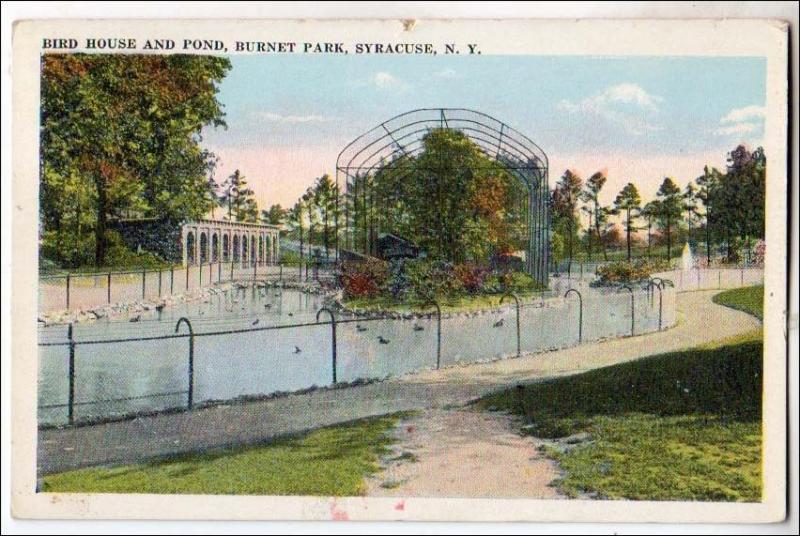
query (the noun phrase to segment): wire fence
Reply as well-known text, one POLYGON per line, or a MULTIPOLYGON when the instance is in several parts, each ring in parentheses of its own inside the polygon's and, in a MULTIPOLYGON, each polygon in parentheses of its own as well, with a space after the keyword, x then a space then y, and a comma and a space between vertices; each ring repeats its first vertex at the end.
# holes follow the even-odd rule
POLYGON ((330 277, 331 271, 325 264, 305 263, 276 263, 257 262, 244 263, 237 261, 212 263, 183 267, 172 267, 160 269, 146 269, 131 271, 113 271, 94 273, 70 273, 54 275, 41 275, 39 281, 39 311, 45 313, 67 310, 74 311, 139 300, 156 299, 166 296, 180 294, 214 284, 242 280, 258 280, 300 282, 330 277))
POLYGON ((667 328, 675 323, 675 289, 664 282, 612 290, 572 289, 558 296, 550 292, 522 299, 512 294, 498 296, 495 309, 447 314, 434 301, 422 308, 421 314, 356 316, 343 315, 326 308, 319 309, 313 321, 227 329, 196 330, 199 319, 180 318, 170 331, 141 336, 81 339, 72 325, 64 326, 64 335, 43 337, 39 344, 39 422, 45 426, 100 421, 143 412, 161 411, 241 398, 258 397, 358 381, 382 379, 422 370, 541 352, 600 339, 643 334, 667 328))

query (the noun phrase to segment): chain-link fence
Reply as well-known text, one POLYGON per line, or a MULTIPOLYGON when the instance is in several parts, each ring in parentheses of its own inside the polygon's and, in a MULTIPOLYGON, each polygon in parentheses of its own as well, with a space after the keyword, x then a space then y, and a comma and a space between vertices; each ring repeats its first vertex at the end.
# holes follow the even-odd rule
POLYGON ((39 424, 67 424, 110 419, 130 414, 165 410, 246 397, 259 397, 335 384, 386 378, 420 370, 495 359, 567 347, 592 340, 649 333, 675 324, 674 288, 663 283, 624 289, 571 289, 564 296, 548 292, 522 299, 510 294, 497 297, 497 306, 488 310, 444 314, 434 302, 417 314, 368 316, 341 315, 322 308, 313 321, 253 327, 248 321, 242 329, 194 330, 205 322, 199 318, 177 320, 177 325, 154 322, 144 331, 144 323, 130 325, 132 331, 145 336, 105 338, 83 339, 77 325, 63 326, 63 334, 49 330, 39 340, 39 424))
POLYGON ((72 273, 41 276, 39 280, 39 311, 45 313, 67 310, 72 311, 89 309, 113 304, 152 299, 179 294, 221 282, 243 280, 289 281, 298 282, 331 277, 331 270, 327 265, 291 263, 269 264, 264 262, 245 264, 238 262, 220 262, 185 267, 94 273, 72 273))

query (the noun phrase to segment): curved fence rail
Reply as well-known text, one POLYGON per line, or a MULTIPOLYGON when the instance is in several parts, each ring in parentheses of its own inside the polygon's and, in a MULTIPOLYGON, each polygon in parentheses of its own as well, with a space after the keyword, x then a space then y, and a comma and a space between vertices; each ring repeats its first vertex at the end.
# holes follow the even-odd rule
POLYGON ((311 263, 275 264, 263 262, 244 264, 238 261, 203 264, 185 267, 90 273, 72 273, 52 275, 41 275, 39 279, 39 311, 44 313, 67 310, 72 311, 101 307, 117 303, 123 303, 181 294, 214 284, 233 281, 250 280, 298 282, 317 280, 331 276, 331 270, 311 263))
MULTIPOLYGON (((420 370, 497 359, 567 347, 594 340, 642 334, 675 324, 675 291, 670 287, 663 289, 661 300, 650 300, 651 287, 638 286, 630 290, 605 291, 582 289, 580 301, 574 296, 548 293, 522 299, 497 296, 497 309, 475 312, 443 313, 437 304, 427 304, 420 315, 346 316, 327 311, 327 316, 318 315, 316 321, 253 327, 249 322, 237 329, 199 331, 183 329, 176 333, 172 322, 160 333, 149 327, 146 336, 83 340, 68 326, 64 326, 64 337, 45 336, 39 343, 39 424, 63 424, 112 419, 129 414, 158 411, 247 397, 260 397, 341 383, 380 379, 420 370)), ((199 318, 185 321, 187 329, 199 318)), ((133 324, 134 334, 141 326, 133 324)))

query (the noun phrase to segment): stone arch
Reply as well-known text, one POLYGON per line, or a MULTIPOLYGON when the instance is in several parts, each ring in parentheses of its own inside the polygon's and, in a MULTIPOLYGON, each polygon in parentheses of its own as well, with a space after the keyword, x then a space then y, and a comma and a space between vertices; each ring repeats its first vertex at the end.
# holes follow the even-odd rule
POLYGON ((246 265, 249 259, 248 256, 248 251, 249 247, 247 235, 243 234, 241 237, 242 249, 242 256, 241 254, 242 265, 246 265))
POLYGON ((233 253, 232 258, 233 262, 238 262, 240 259, 240 240, 238 235, 234 235, 232 241, 232 245, 233 253))
POLYGON ((272 243, 270 234, 265 234, 265 249, 266 259, 265 259, 267 263, 273 263, 272 248, 272 243))
POLYGON ((208 251, 208 237, 206 232, 200 232, 200 239, 199 243, 200 247, 200 264, 207 263, 209 258, 208 251))
POLYGON ((188 231, 186 238, 185 249, 186 253, 187 265, 192 265, 196 263, 195 254, 195 235, 193 231, 188 231))
POLYGON ((230 259, 230 239, 228 234, 224 234, 222 237, 222 262, 228 262, 230 259))
POLYGON ((219 238, 218 233, 214 232, 212 235, 211 246, 211 262, 219 262, 219 238))

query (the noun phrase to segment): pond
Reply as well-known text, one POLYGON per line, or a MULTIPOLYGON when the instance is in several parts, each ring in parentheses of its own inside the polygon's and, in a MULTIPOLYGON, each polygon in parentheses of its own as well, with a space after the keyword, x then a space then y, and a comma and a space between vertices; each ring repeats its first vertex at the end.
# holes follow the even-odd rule
MULTIPOLYGON (((176 321, 181 317, 190 318, 194 332, 193 402, 198 403, 268 395, 333 384, 332 331, 327 315, 315 322, 323 297, 289 289, 248 287, 210 295, 201 301, 141 313, 135 322, 121 318, 74 325, 74 417, 76 422, 187 406, 189 378, 189 337, 174 338, 176 321), (172 338, 149 340, 164 335, 172 338)), ((516 309, 510 304, 496 310, 442 316, 440 353, 436 317, 360 319, 343 316, 337 324, 337 382, 387 378, 440 365, 444 366, 514 356, 517 350, 516 309)), ((520 349, 524 352, 536 352, 578 344, 580 309, 575 296, 535 299, 520 308, 520 349)), ((69 391, 69 349, 65 324, 39 328, 39 424, 67 423, 69 391)), ((629 293, 602 294, 583 288, 583 341, 628 334, 631 327, 631 303, 629 293)), ((643 293, 635 305, 637 333, 657 329, 657 305, 643 293)), ((178 333, 187 334, 186 325, 178 333)))

